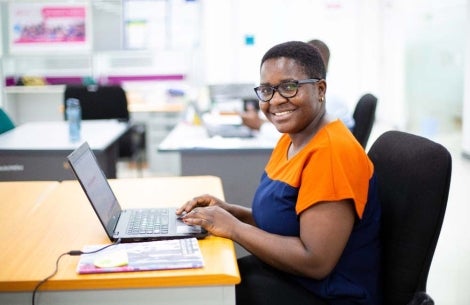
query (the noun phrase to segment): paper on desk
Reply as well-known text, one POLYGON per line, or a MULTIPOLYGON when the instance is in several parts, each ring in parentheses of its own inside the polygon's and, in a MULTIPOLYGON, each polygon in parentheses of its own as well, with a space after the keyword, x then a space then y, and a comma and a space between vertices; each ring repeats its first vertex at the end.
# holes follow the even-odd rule
MULTIPOLYGON (((185 239, 180 239, 120 244, 110 247, 98 252, 89 254, 81 254, 77 269, 77 273, 82 274, 141 271, 179 269, 198 268, 204 267, 203 258, 196 238, 187 238, 185 239)), ((105 246, 103 245, 92 245, 83 247, 83 252, 90 252, 105 246)))

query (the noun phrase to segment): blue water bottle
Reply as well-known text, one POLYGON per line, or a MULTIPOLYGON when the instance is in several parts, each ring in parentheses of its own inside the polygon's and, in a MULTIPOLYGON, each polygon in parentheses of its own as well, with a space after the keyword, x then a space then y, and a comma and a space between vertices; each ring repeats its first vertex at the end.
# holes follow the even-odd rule
POLYGON ((70 141, 75 142, 80 140, 81 116, 81 109, 79 100, 75 98, 68 98, 66 102, 66 114, 69 125, 69 135, 70 141))

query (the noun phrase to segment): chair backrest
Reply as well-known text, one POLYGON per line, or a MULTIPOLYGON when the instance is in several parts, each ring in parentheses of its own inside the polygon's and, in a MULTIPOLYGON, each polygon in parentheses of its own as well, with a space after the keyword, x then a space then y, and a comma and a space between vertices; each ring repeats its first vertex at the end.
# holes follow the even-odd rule
POLYGON ((355 121, 355 124, 353 128, 353 134, 362 146, 366 148, 372 129, 375 120, 375 116, 377 104, 377 99, 373 94, 367 93, 361 97, 356 105, 355 109, 353 113, 353 117, 355 121))
POLYGON ((446 208, 450 184, 452 163, 451 156, 447 149, 441 145, 423 137, 399 131, 387 131, 376 140, 371 147, 368 154, 374 164, 378 181, 379 195, 382 206, 382 221, 384 300, 384 304, 403 305, 408 304, 416 292, 425 292, 428 274, 441 229, 446 208))
MULTIPOLYGON (((125 92, 122 87, 118 85, 101 86, 92 85, 88 86, 82 85, 67 85, 64 94, 64 108, 65 106, 65 101, 71 97, 79 99, 82 111, 82 120, 105 119, 118 119, 124 121, 129 121, 129 114, 127 106, 127 100, 125 92)), ((64 112, 64 118, 67 119, 65 111, 64 112)))
POLYGON ((4 110, 0 108, 0 134, 1 134, 14 128, 15 128, 15 125, 11 119, 8 115, 4 110))
MULTIPOLYGON (((129 122, 130 116, 127 106, 127 97, 124 89, 118 85, 91 85, 87 86, 83 85, 67 85, 64 92, 64 108, 65 110, 67 98, 79 98, 83 120, 112 119, 117 119, 125 122, 129 122)), ((135 128, 131 127, 127 133, 119 140, 119 157, 126 157, 132 156, 138 149, 133 138, 135 128)), ((67 120, 66 112, 64 110, 64 119, 67 120)))

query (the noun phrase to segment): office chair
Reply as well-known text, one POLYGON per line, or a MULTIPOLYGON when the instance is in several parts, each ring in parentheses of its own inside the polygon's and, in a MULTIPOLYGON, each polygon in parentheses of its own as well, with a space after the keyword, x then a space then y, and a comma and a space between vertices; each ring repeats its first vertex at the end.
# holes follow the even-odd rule
MULTIPOLYGON (((67 85, 64 94, 64 108, 65 110, 65 103, 68 98, 76 98, 80 100, 82 115, 82 120, 112 119, 116 119, 130 124, 129 130, 119 141, 119 158, 131 158, 137 164, 140 175, 142 175, 143 152, 145 148, 145 127, 141 124, 135 124, 131 123, 128 109, 126 93, 120 85, 92 85, 88 86, 80 85, 67 85)), ((66 114, 64 110, 64 119, 67 120, 66 114)))
POLYGON ((0 134, 1 134, 15 128, 15 125, 11 119, 5 111, 1 108, 0 109, 0 134))
POLYGON ((368 154, 374 164, 378 182, 379 196, 382 206, 382 214, 383 280, 384 305, 409 305, 413 304, 428 305, 434 304, 433 300, 426 292, 427 277, 438 240, 445 213, 450 185, 452 162, 450 153, 441 145, 423 137, 399 131, 387 131, 376 140, 371 147, 368 154))
POLYGON ((353 134, 362 146, 366 148, 372 129, 375 119, 375 115, 377 104, 377 99, 373 94, 368 93, 361 97, 356 105, 355 109, 353 113, 353 117, 355 121, 355 124, 352 130, 353 134))

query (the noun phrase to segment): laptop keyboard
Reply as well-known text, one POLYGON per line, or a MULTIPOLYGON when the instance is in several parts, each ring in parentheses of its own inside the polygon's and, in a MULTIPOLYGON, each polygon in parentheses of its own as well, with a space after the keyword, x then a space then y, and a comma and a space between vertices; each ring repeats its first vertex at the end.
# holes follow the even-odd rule
POLYGON ((154 209, 132 210, 129 223, 128 222, 127 234, 168 234, 169 213, 168 209, 163 208, 161 209, 154 209))

